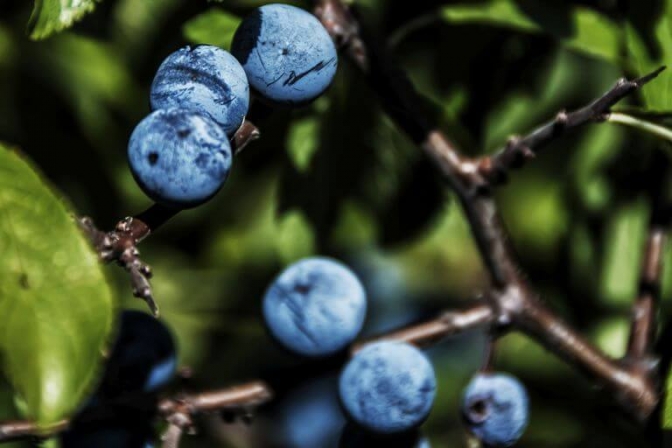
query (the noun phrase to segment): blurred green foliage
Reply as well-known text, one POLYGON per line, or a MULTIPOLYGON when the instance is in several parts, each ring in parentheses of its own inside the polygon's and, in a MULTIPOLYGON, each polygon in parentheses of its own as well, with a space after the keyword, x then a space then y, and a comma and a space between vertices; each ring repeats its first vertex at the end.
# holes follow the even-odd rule
MULTIPOLYGON (((195 369, 194 388, 217 387, 252 378, 266 378, 278 392, 278 402, 251 427, 216 425, 187 440, 184 446, 275 447, 268 423, 289 392, 312 378, 337 371, 341 361, 309 362, 291 357, 276 347, 262 328, 260 300, 268 281, 287 263, 309 254, 333 255, 352 265, 363 278, 372 301, 366 331, 376 333, 380 320, 408 323, 447 308, 459 307, 482 291, 488 280, 459 206, 428 161, 384 115, 362 77, 344 59, 329 94, 304 109, 276 111, 257 121, 263 136, 236 157, 231 177, 222 191, 208 204, 182 213, 142 244, 143 258, 155 268, 153 282, 163 317, 178 337, 181 361, 195 369)), ((388 2, 381 0, 356 0, 364 23, 389 42, 398 60, 427 100, 426 112, 471 155, 495 151, 509 135, 525 133, 563 109, 579 107, 607 90, 621 75, 637 76, 669 61, 671 1, 523 0, 388 2)), ((156 68, 169 53, 186 44, 208 43, 227 47, 240 18, 265 1, 106 0, 69 30, 35 42, 26 32, 32 5, 18 0, 0 3, 0 140, 17 145, 71 201, 78 213, 90 215, 103 228, 150 205, 126 169, 126 141, 136 123, 149 112, 148 91, 156 68)), ((554 143, 496 194, 524 269, 549 305, 611 355, 623 353, 629 307, 637 284, 637 272, 650 208, 646 199, 649 169, 660 162, 660 142, 640 133, 608 124, 586 127, 554 143)), ((519 447, 641 447, 641 434, 580 376, 526 337, 514 334, 502 339, 496 367, 516 374, 529 386, 533 419, 519 447)), ((434 446, 467 446, 457 409, 461 391, 480 362, 484 336, 472 334, 444 342, 430 351, 439 379, 438 403, 424 429, 434 446)), ((627 104, 668 111, 671 73, 665 73, 627 104)), ((63 15, 48 0, 36 3, 40 25, 30 29, 33 37, 43 37, 60 27, 51 17, 63 15)), ((109 266, 116 297, 124 307, 142 307, 131 295, 126 274, 109 266)), ((664 299, 672 293, 672 262, 665 269, 664 299)), ((9 415, 15 404, 0 393, 0 416, 9 415)), ((71 0, 53 4, 88 4, 71 0)))

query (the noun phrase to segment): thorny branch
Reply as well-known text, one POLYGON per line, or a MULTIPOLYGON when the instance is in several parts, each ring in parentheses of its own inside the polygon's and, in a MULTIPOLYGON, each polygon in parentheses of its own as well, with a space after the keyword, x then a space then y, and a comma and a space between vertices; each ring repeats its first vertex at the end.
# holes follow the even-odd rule
MULTIPOLYGON (((154 299, 149 279, 152 275, 151 268, 140 259, 140 253, 137 246, 141 241, 179 212, 179 210, 165 207, 154 203, 151 207, 139 214, 132 217, 127 217, 117 223, 114 230, 108 232, 104 232, 97 229, 90 217, 83 217, 79 219, 79 224, 92 243, 102 261, 107 262, 115 261, 129 273, 134 296, 145 301, 156 318, 159 314, 159 309, 154 299)), ((232 151, 234 155, 238 153, 251 142, 260 137, 260 132, 254 124, 246 120, 234 135, 231 141, 232 151)))
MULTIPOLYGON (((184 394, 176 397, 164 398, 158 402, 156 410, 157 414, 169 422, 169 428, 176 427, 180 429, 179 434, 176 429, 169 429, 166 440, 181 435, 182 430, 190 430, 193 418, 198 415, 214 412, 220 412, 226 415, 239 416, 246 420, 253 410, 271 400, 273 396, 273 392, 265 383, 258 381, 251 382, 223 389, 210 391, 197 394, 184 394)), ((0 423, 0 443, 15 440, 30 438, 41 438, 56 434, 67 429, 69 422, 63 421, 46 431, 42 431, 35 423, 26 421, 9 421, 0 423)))
MULTIPOLYGON (((507 172, 535 154, 547 143, 568 131, 586 123, 603 121, 614 104, 657 76, 663 68, 633 81, 621 80, 605 94, 587 106, 569 114, 562 112, 552 121, 524 137, 511 139, 506 147, 494 155, 472 160, 464 157, 458 149, 423 113, 423 100, 385 47, 379 45, 361 29, 354 13, 341 0, 316 0, 315 12, 336 42, 367 77, 387 113, 406 134, 421 147, 435 163, 461 202, 476 242, 492 281, 492 290, 487 294, 493 315, 492 323, 498 330, 517 329, 534 338, 548 349, 611 390, 624 410, 639 421, 645 421, 653 412, 659 402, 658 380, 651 370, 638 369, 607 356, 542 304, 522 273, 492 194, 492 187, 503 181, 507 172)), ((436 336, 434 323, 428 326, 422 325, 395 335, 406 340, 409 334, 436 336)), ((446 326, 445 330, 448 334, 453 329, 446 326)))

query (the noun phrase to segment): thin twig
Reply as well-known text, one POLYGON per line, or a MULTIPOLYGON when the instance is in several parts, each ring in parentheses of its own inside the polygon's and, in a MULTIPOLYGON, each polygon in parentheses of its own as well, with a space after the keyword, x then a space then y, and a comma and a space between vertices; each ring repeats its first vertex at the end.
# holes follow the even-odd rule
POLYGON ((481 174, 494 184, 504 181, 508 172, 512 169, 521 166, 525 161, 535 157, 544 146, 568 131, 589 123, 601 122, 610 119, 615 122, 622 114, 615 114, 610 118, 611 107, 658 76, 666 67, 661 67, 656 70, 644 76, 633 80, 621 79, 609 90, 589 104, 575 111, 568 113, 563 111, 558 113, 554 119, 523 137, 512 137, 505 146, 493 155, 481 158, 478 162, 478 167, 481 174))
POLYGON ((367 345, 375 342, 391 340, 407 342, 420 347, 431 346, 448 337, 474 329, 488 326, 494 323, 495 317, 492 307, 486 304, 478 304, 464 310, 444 312, 437 318, 396 331, 354 343, 350 351, 353 355, 367 345))
POLYGON ((665 229, 653 223, 647 238, 637 297, 633 308, 631 329, 627 352, 628 359, 641 359, 651 356, 656 334, 657 311, 660 294, 663 250, 666 238, 665 229))
MULTIPOLYGON (((8 421, 0 424, 0 443, 7 442, 29 438, 40 438, 45 436, 44 432, 40 429, 36 423, 28 421, 8 421)), ((50 431, 54 432, 59 432, 65 430, 69 424, 66 420, 51 427, 50 431)))
MULTIPOLYGON (((201 414, 222 411, 238 415, 242 418, 247 419, 253 410, 271 400, 273 396, 272 390, 264 383, 260 381, 254 381, 236 386, 194 394, 185 394, 178 397, 171 397, 160 400, 156 409, 158 415, 167 420, 173 426, 177 426, 189 430, 192 417, 201 414)), ((0 443, 10 441, 35 437, 40 438, 52 436, 68 428, 69 422, 64 421, 44 431, 40 430, 34 422, 26 421, 9 421, 0 423, 0 443)), ((172 430, 170 436, 180 438, 172 430)), ((134 403, 128 403, 129 407, 134 403)))
POLYGON ((647 177, 647 191, 651 206, 648 233, 645 245, 639 280, 638 290, 632 311, 630 334, 625 360, 637 365, 641 368, 653 370, 658 368, 660 354, 655 352, 655 343, 658 331, 658 314, 660 298, 663 266, 663 254, 672 215, 672 206, 669 196, 666 192, 672 172, 672 165, 667 156, 660 151, 653 153, 652 168, 647 177))

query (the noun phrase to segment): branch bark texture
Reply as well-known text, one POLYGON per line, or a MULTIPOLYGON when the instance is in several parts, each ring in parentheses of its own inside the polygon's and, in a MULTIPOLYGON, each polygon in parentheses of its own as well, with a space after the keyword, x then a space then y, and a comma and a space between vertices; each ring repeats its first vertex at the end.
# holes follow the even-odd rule
MULTIPOLYGON (((504 180, 509 171, 535 156, 547 143, 584 124, 603 121, 613 105, 657 76, 663 68, 636 80, 620 80, 606 93, 581 109, 570 113, 561 112, 551 121, 525 136, 511 138, 506 146, 493 155, 475 159, 466 158, 456 145, 426 117, 422 107, 424 100, 397 64, 389 50, 366 34, 353 12, 341 0, 316 0, 315 12, 334 40, 368 80, 388 115, 430 158, 459 198, 485 265, 491 277, 491 290, 487 294, 493 315, 483 322, 491 321, 499 330, 515 329, 523 332, 612 392, 625 411, 641 422, 646 420, 658 404, 659 394, 652 374, 609 357, 563 321, 543 304, 523 274, 492 194, 493 188, 504 180)), ((393 337, 406 340, 417 339, 420 344, 442 332, 449 334, 453 328, 442 327, 441 320, 397 333, 393 337)))

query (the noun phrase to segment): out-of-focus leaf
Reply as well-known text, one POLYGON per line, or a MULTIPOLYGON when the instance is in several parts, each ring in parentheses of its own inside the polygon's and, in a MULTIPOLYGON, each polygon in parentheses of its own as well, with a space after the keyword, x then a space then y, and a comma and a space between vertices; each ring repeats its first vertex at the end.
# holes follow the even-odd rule
POLYGON ((541 259, 548 259, 548 253, 552 253, 552 249, 558 249, 559 243, 567 231, 569 222, 568 213, 561 186, 544 178, 540 178, 531 171, 518 173, 516 181, 503 192, 502 202, 505 206, 502 212, 506 221, 511 227, 512 238, 524 247, 525 253, 532 257, 537 256, 541 259))
POLYGON ((645 238, 649 207, 645 200, 639 200, 623 206, 612 215, 606 230, 604 259, 602 264, 603 268, 600 284, 602 297, 614 304, 629 304, 636 293, 639 269, 645 238))
POLYGON ((187 21, 183 26, 183 33, 186 39, 191 42, 197 44, 205 44, 218 46, 226 49, 230 48, 231 42, 238 26, 241 20, 238 16, 231 14, 220 8, 213 8, 187 21))
POLYGON ((98 0, 35 0, 35 4, 30 18, 29 27, 30 37, 33 39, 42 39, 47 37, 54 33, 70 27, 75 22, 79 20, 86 14, 93 11, 98 0))
POLYGON ((448 291, 455 296, 469 296, 484 280, 485 272, 466 219, 460 207, 445 207, 422 237, 395 252, 397 258, 403 267, 408 286, 410 290, 426 293, 437 293, 444 294, 448 291))
POLYGON ((0 353, 5 374, 25 405, 26 416, 45 428, 70 415, 84 399, 94 381, 100 365, 101 354, 107 342, 112 326, 114 306, 112 295, 96 255, 82 234, 65 204, 50 190, 26 161, 5 147, 0 147, 0 254, 0 307, 3 323, 0 335, 0 353))
POLYGON ((332 241, 338 247, 343 249, 354 250, 371 245, 375 242, 377 229, 374 217, 363 207, 353 201, 346 201, 341 209, 341 213, 332 234, 332 241))
MULTIPOLYGON (((230 323, 225 319, 235 302, 236 294, 230 289, 235 283, 237 275, 236 270, 208 269, 189 266, 188 259, 184 259, 176 250, 164 250, 157 254, 153 254, 156 261, 153 265, 154 271, 161 274, 152 279, 153 292, 160 300, 162 318, 173 332, 177 342, 179 365, 186 365, 198 369, 211 346, 208 333, 218 329, 221 325, 226 324, 228 330, 234 332, 238 331, 238 327, 247 324, 241 319, 231 318, 230 323)), ((127 294, 123 296, 122 306, 125 308, 146 308, 145 304, 127 294)), ((123 286, 126 286, 127 278, 122 275, 123 286)))
POLYGON ((571 23, 570 34, 566 35, 565 30, 555 22, 562 14, 553 12, 561 6, 543 2, 544 15, 533 17, 527 14, 512 0, 491 0, 486 2, 468 3, 445 6, 441 10, 443 19, 451 23, 479 23, 489 25, 506 27, 525 32, 550 34, 564 45, 572 49, 608 60, 615 63, 619 63, 621 59, 620 51, 622 39, 622 33, 618 26, 609 19, 590 8, 577 6, 572 9, 570 19, 571 23))
POLYGON ((276 233, 275 242, 280 259, 283 263, 288 264, 301 258, 311 255, 315 252, 315 236, 309 223, 301 211, 297 210, 290 210, 282 215, 279 219, 277 224, 278 230, 276 233))
MULTIPOLYGON (((84 102, 103 102, 121 108, 137 105, 137 97, 141 97, 140 92, 131 75, 130 70, 123 58, 123 54, 118 51, 115 47, 103 41, 71 34, 65 34, 53 40, 43 47, 39 47, 42 52, 38 53, 45 65, 44 69, 48 72, 48 81, 58 81, 57 87, 75 103, 73 105, 83 107, 84 102)), ((139 104, 146 104, 145 99, 139 104)))
MULTIPOLYGON (((651 32, 656 41, 657 49, 648 48, 636 29, 630 23, 626 28, 628 58, 633 70, 640 75, 648 73, 663 65, 669 64, 672 59, 672 1, 666 0, 664 9, 661 13, 651 32)), ((666 70, 653 82, 642 88, 642 96, 648 109, 656 111, 669 111, 672 107, 672 71, 666 70)))
POLYGON ((575 219, 571 224, 572 226, 569 237, 568 252, 570 271, 569 269, 570 281, 572 290, 587 291, 593 296, 597 295, 593 293, 598 289, 595 280, 599 274, 599 254, 597 250, 596 243, 591 236, 588 226, 583 222, 575 219))
POLYGON ((320 123, 317 118, 312 116, 295 121, 289 131, 286 145, 290 158, 298 172, 305 172, 309 166, 313 155, 318 148, 320 123))
POLYGON ((119 141, 108 136, 115 136, 128 131, 120 129, 119 115, 130 117, 135 121, 147 107, 147 99, 131 74, 131 69, 124 59, 124 54, 115 46, 103 41, 68 33, 64 33, 38 46, 34 46, 34 55, 40 67, 36 72, 44 84, 48 86, 66 101, 75 112, 84 133, 88 136, 92 146, 99 150, 99 154, 111 164, 118 161, 111 152, 118 150, 118 146, 111 145, 119 141))
POLYGON ((501 363, 502 368, 506 370, 508 366, 515 366, 516 370, 524 371, 536 376, 542 375, 549 377, 561 377, 571 371, 571 368, 541 346, 526 336, 516 333, 512 333, 502 338, 498 348, 498 358, 501 363))
POLYGON ((508 137, 539 125, 539 120, 552 117, 562 105, 574 84, 573 78, 580 66, 578 59, 573 53, 566 51, 558 51, 546 73, 540 74, 540 88, 531 90, 529 86, 521 86, 489 111, 485 128, 485 145, 486 149, 502 146, 508 137))
POLYGON ((663 264, 661 282, 661 297, 669 297, 672 293, 672 262, 666 261, 668 260, 672 260, 672 245, 666 244, 664 248, 663 260, 665 260, 663 264))
POLYGON ((666 382, 665 404, 664 402, 663 407, 662 417, 663 421, 662 424, 663 428, 668 430, 672 429, 672 373, 669 373, 666 382))
POLYGON ((628 340, 629 330, 629 326, 626 319, 612 318, 603 320, 592 332, 593 338, 598 346, 607 354, 615 358, 622 357, 625 353, 625 348, 628 340))
POLYGON ((125 55, 130 59, 139 58, 145 56, 147 51, 151 49, 157 35, 161 30, 167 20, 183 2, 179 0, 120 0, 115 2, 113 8, 115 41, 123 46, 125 55))
POLYGON ((606 162, 615 156, 614 149, 619 147, 619 143, 624 135, 623 130, 612 126, 594 126, 589 130, 578 146, 572 159, 570 172, 574 175, 574 183, 582 204, 587 210, 598 212, 605 209, 611 199, 612 192, 610 186, 603 173, 606 162))

